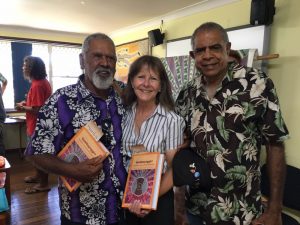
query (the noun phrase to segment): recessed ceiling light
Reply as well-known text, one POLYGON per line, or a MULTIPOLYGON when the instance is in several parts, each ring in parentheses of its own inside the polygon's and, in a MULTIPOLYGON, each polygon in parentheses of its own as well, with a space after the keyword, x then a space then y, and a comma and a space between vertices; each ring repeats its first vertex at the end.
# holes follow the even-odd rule
POLYGON ((86 2, 84 1, 79 2, 83 5, 85 5, 86 2))

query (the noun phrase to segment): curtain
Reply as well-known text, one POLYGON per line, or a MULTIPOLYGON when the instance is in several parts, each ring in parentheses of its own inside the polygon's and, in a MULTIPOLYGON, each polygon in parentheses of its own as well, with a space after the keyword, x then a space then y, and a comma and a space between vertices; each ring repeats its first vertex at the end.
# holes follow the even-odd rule
POLYGON ((25 96, 27 93, 30 87, 30 83, 26 80, 24 79, 23 74, 22 68, 23 64, 23 59, 24 61, 25 56, 31 55, 32 51, 32 45, 27 43, 16 42, 12 42, 11 45, 12 54, 13 70, 13 75, 14 79, 13 82, 15 99, 15 103, 18 102, 25 100, 25 96))

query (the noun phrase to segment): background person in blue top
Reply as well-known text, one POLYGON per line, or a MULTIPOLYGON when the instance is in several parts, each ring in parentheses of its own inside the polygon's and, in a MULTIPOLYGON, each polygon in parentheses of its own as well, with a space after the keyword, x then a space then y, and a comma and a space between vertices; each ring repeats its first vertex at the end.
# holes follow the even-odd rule
POLYGON ((132 213, 126 213, 126 222, 131 225, 174 225, 174 200, 172 172, 172 160, 178 148, 183 142, 184 121, 181 117, 174 113, 174 102, 172 98, 170 83, 162 63, 158 58, 146 55, 137 59, 130 67, 128 78, 128 83, 124 94, 127 110, 123 130, 123 150, 128 156, 128 162, 134 150, 138 151, 159 152, 165 155, 167 165, 162 176, 161 184, 157 209, 156 211, 141 210, 139 202, 134 202, 129 209, 132 213))

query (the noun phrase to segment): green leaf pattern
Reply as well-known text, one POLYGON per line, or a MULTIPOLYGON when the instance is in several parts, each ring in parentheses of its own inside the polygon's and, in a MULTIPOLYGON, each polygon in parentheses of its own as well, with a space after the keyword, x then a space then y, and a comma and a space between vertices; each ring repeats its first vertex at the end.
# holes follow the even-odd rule
POLYGON ((261 143, 283 141, 288 138, 288 131, 282 117, 276 92, 272 81, 260 70, 242 67, 235 64, 230 64, 229 69, 215 95, 212 99, 208 99, 204 86, 202 74, 194 78, 180 91, 177 101, 176 111, 185 118, 192 142, 190 146, 195 146, 199 154, 205 157, 211 169, 211 177, 214 185, 210 194, 192 191, 188 204, 188 210, 194 214, 201 214, 208 224, 248 224, 261 213, 260 190, 260 171, 259 162, 261 143))

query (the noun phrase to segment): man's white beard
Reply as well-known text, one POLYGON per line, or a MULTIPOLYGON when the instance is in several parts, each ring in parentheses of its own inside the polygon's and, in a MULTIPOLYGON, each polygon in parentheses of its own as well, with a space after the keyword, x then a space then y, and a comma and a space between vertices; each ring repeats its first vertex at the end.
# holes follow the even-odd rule
POLYGON ((110 77, 105 78, 101 77, 102 76, 96 75, 98 74, 94 72, 92 79, 92 82, 95 87, 101 90, 105 90, 109 88, 113 83, 113 75, 108 76, 110 77))

